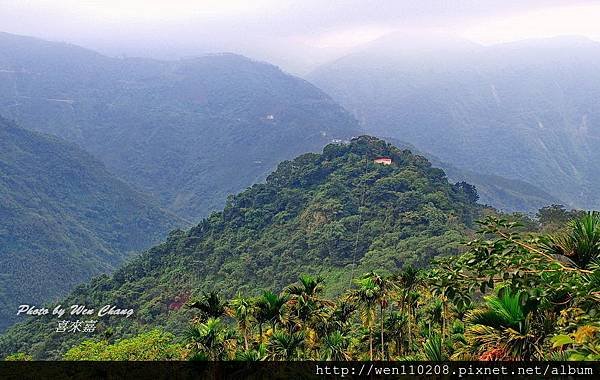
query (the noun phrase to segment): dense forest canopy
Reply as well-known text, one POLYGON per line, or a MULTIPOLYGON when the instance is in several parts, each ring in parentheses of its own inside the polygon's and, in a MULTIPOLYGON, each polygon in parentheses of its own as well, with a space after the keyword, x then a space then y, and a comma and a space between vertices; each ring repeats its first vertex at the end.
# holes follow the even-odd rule
POLYGON ((563 204, 560 200, 552 195, 536 186, 524 181, 512 178, 511 179, 492 174, 484 174, 474 171, 465 169, 461 169, 456 166, 443 161, 430 153, 422 152, 413 145, 393 138, 386 137, 385 140, 403 149, 408 149, 417 154, 422 155, 428 159, 434 166, 443 169, 451 182, 466 182, 475 186, 479 197, 479 203, 491 206, 499 210, 506 212, 524 212, 533 214, 541 208, 554 204, 563 204))
MULTIPOLYGON (((459 255, 439 257, 424 269, 409 265, 388 275, 373 271, 357 276, 344 292, 334 297, 328 296, 327 282, 323 277, 304 274, 279 292, 266 291, 254 296, 242 291, 226 299, 216 291, 202 292, 182 306, 193 311, 184 331, 175 335, 155 326, 126 338, 114 339, 108 336, 84 340, 61 354, 64 360, 336 360, 426 360, 431 361, 454 360, 510 361, 517 360, 600 360, 600 266, 600 212, 572 212, 558 206, 550 206, 540 211, 537 229, 551 229, 551 234, 522 234, 523 225, 490 215, 479 223, 478 235, 466 244, 467 250, 459 255), (566 224, 558 226, 562 218, 570 218, 566 224)), ((7 360, 30 360, 34 357, 25 351, 8 355, 7 360)))
MULTIPOLYGON (((101 276, 75 290, 62 304, 114 305, 135 310, 134 317, 117 322, 113 319, 100 320, 96 334, 117 338, 140 332, 151 326, 161 326, 173 333, 183 332, 192 313, 182 305, 201 291, 216 291, 232 297, 238 290, 253 296, 264 290, 280 291, 304 272, 321 276, 329 283, 327 295, 342 294, 363 272, 376 270, 383 274, 390 274, 407 265, 423 266, 434 257, 460 253, 460 243, 472 232, 476 221, 486 210, 477 204, 474 189, 467 184, 449 184, 442 170, 433 167, 425 158, 398 149, 378 139, 364 136, 345 144, 329 144, 321 154, 310 153, 280 164, 276 171, 267 177, 266 183, 255 185, 240 194, 230 197, 222 212, 214 213, 188 231, 173 231, 165 242, 147 251, 110 276, 101 276), (379 156, 391 157, 392 165, 377 164, 372 161, 379 156)), ((39 357, 57 357, 77 341, 81 336, 57 333, 54 318, 34 318, 11 329, 2 339, 1 348, 4 353, 29 347, 27 351, 39 357)))
POLYGON ((449 2, 384 1, 379 3, 292 1, 115 1, 38 4, 34 0, 2 6, 0 28, 93 46, 99 50, 0 31, 0 377, 138 376, 135 367, 159 379, 158 367, 170 370, 168 376, 282 378, 333 376, 423 375, 437 377, 524 374, 545 377, 591 375, 600 367, 600 87, 600 4, 569 4, 565 1, 449 2))

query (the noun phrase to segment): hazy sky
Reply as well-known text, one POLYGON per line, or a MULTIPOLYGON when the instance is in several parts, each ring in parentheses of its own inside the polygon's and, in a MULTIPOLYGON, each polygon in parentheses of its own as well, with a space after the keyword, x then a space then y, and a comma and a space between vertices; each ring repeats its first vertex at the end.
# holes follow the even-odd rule
POLYGON ((600 1, 554 0, 460 0, 453 1, 415 0, 338 0, 195 0, 96 0, 0 0, 0 30, 7 32, 75 43, 114 55, 142 55, 166 58, 221 51, 232 51, 275 62, 291 71, 302 72, 317 64, 340 55, 359 45, 396 30, 434 29, 458 35, 485 44, 537 37, 548 37, 556 35, 582 35, 600 41, 600 1))

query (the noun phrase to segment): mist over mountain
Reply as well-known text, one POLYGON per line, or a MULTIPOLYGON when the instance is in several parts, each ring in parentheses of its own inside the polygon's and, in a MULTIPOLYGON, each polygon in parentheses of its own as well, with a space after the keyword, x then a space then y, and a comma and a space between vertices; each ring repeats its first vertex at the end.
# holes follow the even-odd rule
POLYGON ((436 156, 441 160, 462 169, 524 181, 576 207, 600 208, 600 197, 595 190, 600 184, 600 170, 595 163, 600 157, 597 147, 600 136, 600 112, 596 106, 600 98, 600 44, 580 37, 565 37, 509 43, 484 47, 453 37, 413 39, 403 34, 389 36, 366 45, 362 49, 313 71, 308 78, 331 95, 357 117, 367 132, 398 138, 436 156))
MULTIPOLYGON (((75 142, 102 160, 111 171, 159 199, 163 206, 187 218, 198 218, 223 205, 227 196, 263 179, 278 162, 308 151, 314 151, 333 140, 342 140, 361 133, 357 120, 322 92, 303 80, 286 74, 276 67, 229 53, 171 62, 134 58, 122 59, 110 58, 77 46, 0 33, 0 109, 26 127, 54 134, 75 142)), ((521 186, 506 180, 503 185, 493 177, 467 177, 481 188, 482 201, 501 209, 529 211, 554 202, 555 198, 546 196, 532 186, 521 186), (486 191, 497 186, 499 191, 486 191)), ((454 172, 453 180, 460 181, 467 178, 454 172)))
MULTIPOLYGON (((232 55, 211 56, 176 62, 162 62, 144 59, 114 59, 71 45, 51 43, 30 38, 2 35, 2 100, 3 110, 29 127, 58 135, 77 143, 102 159, 112 171, 161 199, 163 205, 186 216, 197 217, 222 204, 228 194, 262 179, 274 164, 292 155, 314 150, 334 138, 344 138, 359 129, 355 120, 326 96, 302 80, 286 75, 274 67, 232 55)), ((23 292, 9 290, 10 301, 26 295, 35 295, 32 300, 46 300, 94 273, 109 270, 120 258, 98 259, 97 265, 86 258, 80 262, 85 273, 55 288, 52 281, 44 289, 20 287, 23 292)), ((554 202, 542 200, 524 206, 530 195, 518 193, 517 202, 507 200, 511 192, 503 184, 499 195, 488 196, 486 181, 470 177, 479 189, 483 202, 507 209, 531 209, 554 202)), ((82 242, 76 242, 49 267, 72 268, 65 264, 71 252, 80 248, 82 242)), ((125 250, 143 248, 144 244, 120 246, 109 252, 118 255, 125 250)), ((42 255, 31 254, 30 259, 45 262, 45 249, 42 255)), ((94 223, 113 223, 102 215, 94 223)), ((15 257, 6 256, 7 268, 13 265, 15 257)), ((451 176, 456 181, 467 179, 463 174, 451 176)), ((64 233, 53 231, 59 237, 64 233)))
POLYGON ((0 117, 0 331, 16 320, 17 305, 47 302, 70 291, 74 286, 98 274, 111 271, 135 251, 144 249, 163 238, 171 228, 186 225, 183 221, 158 207, 156 203, 108 173, 102 164, 74 145, 53 137, 23 129, 0 117))
POLYGON ((0 33, 0 111, 17 121, 25 127, 57 135, 78 144, 102 160, 110 170, 129 182, 160 199, 162 205, 185 217, 198 218, 223 205, 226 196, 262 179, 280 161, 308 151, 318 150, 333 139, 356 135, 357 125, 353 117, 317 88, 303 80, 286 74, 276 67, 231 54, 221 54, 170 62, 147 59, 112 59, 75 46, 0 33))
MULTIPOLYGON (((353 363, 412 362, 511 363, 600 361, 600 99, 600 2, 585 0, 374 0, 323 1, 319 0, 206 0, 0 1, 0 376, 43 376, 48 370, 56 378, 105 372, 101 362, 117 361, 132 379, 148 372, 150 361, 207 362, 189 371, 176 363, 168 377, 200 372, 210 377, 263 375, 279 378, 314 376, 310 363, 347 361, 353 363), (13 362, 49 361, 48 366, 17 364, 13 362), (71 367, 76 360, 96 365, 71 367)), ((568 366, 569 375, 592 369, 568 366)))

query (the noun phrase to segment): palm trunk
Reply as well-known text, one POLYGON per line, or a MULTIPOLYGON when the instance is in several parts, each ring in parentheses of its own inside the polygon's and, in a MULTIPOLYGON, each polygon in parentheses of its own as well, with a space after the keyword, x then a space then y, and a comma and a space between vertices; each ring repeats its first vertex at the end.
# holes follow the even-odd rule
POLYGON ((248 351, 249 348, 248 343, 247 328, 244 328, 243 330, 244 342, 244 346, 246 351, 248 351))
POLYGON ((373 361, 373 330, 371 325, 369 328, 369 336, 370 354, 370 361, 373 361))
POLYGON ((443 308, 442 315, 441 332, 441 336, 442 344, 444 341, 446 328, 445 307, 445 303, 443 308))
POLYGON ((408 319, 407 318, 408 326, 408 335, 407 339, 408 343, 408 352, 410 353, 412 345, 412 341, 411 322, 411 306, 409 305, 407 309, 407 313, 408 319))
POLYGON ((384 338, 384 313, 383 304, 380 303, 380 326, 381 330, 380 334, 381 342, 381 360, 385 360, 384 338))
POLYGON ((445 338, 448 334, 448 300, 444 295, 444 307, 442 310, 444 314, 442 317, 442 344, 444 341, 444 336, 445 338))

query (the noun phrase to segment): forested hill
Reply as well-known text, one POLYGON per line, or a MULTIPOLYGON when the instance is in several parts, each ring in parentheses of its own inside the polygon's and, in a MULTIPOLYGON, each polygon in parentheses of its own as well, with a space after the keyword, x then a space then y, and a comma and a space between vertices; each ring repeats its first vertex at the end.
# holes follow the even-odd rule
POLYGON ((184 224, 179 218, 161 209, 147 197, 139 193, 107 172, 103 165, 74 145, 56 138, 23 129, 0 117, 0 330, 5 328, 16 318, 17 305, 45 302, 69 292, 75 285, 103 272, 109 271, 124 260, 130 252, 147 248, 164 237, 170 229, 184 224))
POLYGON ((228 194, 236 193, 266 177, 280 161, 311 151, 319 151, 330 141, 357 135, 358 125, 354 118, 328 96, 308 82, 284 73, 277 67, 232 54, 217 54, 175 61, 161 61, 137 58, 111 58, 77 46, 0 33, 0 112, 20 123, 23 127, 53 134, 78 144, 105 163, 110 171, 160 200, 163 206, 189 219, 199 220, 211 211, 221 209, 228 194))
POLYGON ((473 220, 481 216, 484 209, 476 204, 473 189, 467 184, 451 185, 447 180, 443 171, 432 167, 426 159, 398 149, 378 139, 364 136, 353 140, 348 144, 331 144, 325 147, 322 154, 309 153, 280 164, 267 180, 229 198, 223 211, 212 214, 190 230, 173 232, 165 242, 147 251, 110 276, 102 276, 77 289, 66 299, 61 301, 61 305, 82 304, 98 308, 107 304, 136 310, 131 318, 103 317, 94 333, 67 334, 56 332, 57 319, 53 317, 36 318, 15 326, 0 339, 0 354, 23 351, 42 357, 57 357, 68 348, 89 336, 112 340, 157 326, 176 332, 186 331, 191 313, 184 304, 200 292, 213 290, 229 296, 239 291, 256 295, 263 289, 276 290, 293 281, 302 273, 322 275, 330 286, 330 292, 339 293, 350 285, 352 278, 374 268, 382 273, 394 271, 406 264, 423 265, 435 256, 458 253, 461 242, 470 234, 473 220), (392 165, 377 164, 372 161, 379 156, 391 157, 392 165))
POLYGON ((398 32, 366 45, 359 50, 319 69, 307 77, 360 119, 366 133, 397 138, 406 141, 456 167, 487 175, 497 175, 530 183, 566 203, 578 208, 596 209, 600 207, 600 170, 597 163, 599 159, 600 119, 597 105, 600 100, 600 43, 580 37, 563 37, 515 42, 483 47, 462 40, 446 39, 436 35, 428 45, 425 36, 410 40, 398 32), (414 40, 419 41, 417 49, 414 40))

